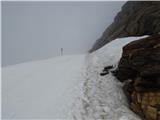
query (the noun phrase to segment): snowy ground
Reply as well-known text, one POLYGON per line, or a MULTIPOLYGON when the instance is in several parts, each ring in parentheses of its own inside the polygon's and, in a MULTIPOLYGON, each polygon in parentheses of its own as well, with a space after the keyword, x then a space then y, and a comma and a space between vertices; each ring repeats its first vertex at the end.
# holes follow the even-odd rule
POLYGON ((75 119, 92 120, 102 119, 109 120, 139 120, 141 119, 128 109, 126 98, 122 90, 122 85, 110 72, 108 75, 104 76, 100 76, 100 74, 105 66, 113 65, 115 69, 120 58, 122 53, 122 47, 131 41, 139 39, 144 37, 127 37, 129 38, 124 38, 118 39, 106 45, 102 48, 87 56, 86 59, 85 67, 86 67, 84 75, 85 77, 83 84, 81 88, 81 93, 80 97, 77 98, 77 100, 74 105, 73 110, 73 114, 75 119))
POLYGON ((110 73, 105 76, 99 76, 100 73, 104 67, 110 65, 114 65, 114 69, 115 68, 120 58, 122 51, 122 47, 129 42, 141 38, 139 37, 131 37, 127 38, 118 39, 106 45, 102 48, 92 54, 84 55, 63 56, 47 60, 40 61, 27 63, 6 67, 2 69, 2 114, 3 118, 14 119, 46 119, 64 119, 93 120, 101 119, 110 120, 139 120, 139 118, 128 109, 126 99, 123 93, 122 88, 122 84, 110 73))
POLYGON ((59 57, 47 60, 39 61, 37 62, 25 63, 4 68, 3 67, 2 74, 2 114, 3 118, 7 118, 9 119, 13 118, 14 120, 19 118, 28 119, 32 118, 33 119, 37 118, 46 119, 55 119, 59 118, 60 119, 71 118, 69 113, 71 108, 70 108, 76 96, 75 89, 77 89, 76 87, 82 79, 81 71, 83 67, 84 63, 84 59, 85 55, 74 55, 72 56, 67 56, 59 57))

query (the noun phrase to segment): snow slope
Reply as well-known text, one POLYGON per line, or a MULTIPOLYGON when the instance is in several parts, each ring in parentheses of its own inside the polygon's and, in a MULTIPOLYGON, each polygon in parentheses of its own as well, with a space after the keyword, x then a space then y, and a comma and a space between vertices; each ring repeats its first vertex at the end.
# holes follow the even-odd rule
POLYGON ((122 83, 120 83, 110 72, 108 75, 104 76, 100 76, 100 74, 105 66, 113 65, 115 70, 122 53, 122 47, 131 41, 146 37, 147 36, 142 36, 144 37, 130 37, 117 39, 104 46, 104 47, 90 54, 86 57, 86 61, 85 66, 86 66, 85 77, 81 91, 82 91, 80 97, 78 97, 75 103, 73 109, 74 107, 73 112, 74 118, 86 120, 95 120, 99 119, 112 120, 140 120, 140 118, 133 113, 133 112, 128 109, 127 101, 125 96, 122 90, 122 83))
POLYGON ((61 119, 70 118, 70 113, 71 106, 74 101, 76 94, 75 90, 77 85, 78 85, 82 78, 81 71, 83 68, 84 63, 85 55, 75 55, 71 56, 64 56, 46 60, 34 62, 26 63, 15 65, 8 67, 2 68, 2 118, 15 119, 21 118, 27 119, 31 119, 29 118, 36 119, 40 118, 43 119, 57 119, 55 118, 61 119))
POLYGON ((91 54, 83 55, 64 56, 46 60, 34 62, 20 64, 3 68, 2 69, 2 118, 23 119, 62 119, 95 120, 99 119, 112 120, 141 120, 133 112, 128 109, 126 98, 122 90, 122 84, 110 73, 105 76, 99 76, 105 66, 113 65, 115 69, 121 56, 123 46, 132 41, 144 37, 129 37, 115 40, 106 45, 102 48, 98 50, 91 54))

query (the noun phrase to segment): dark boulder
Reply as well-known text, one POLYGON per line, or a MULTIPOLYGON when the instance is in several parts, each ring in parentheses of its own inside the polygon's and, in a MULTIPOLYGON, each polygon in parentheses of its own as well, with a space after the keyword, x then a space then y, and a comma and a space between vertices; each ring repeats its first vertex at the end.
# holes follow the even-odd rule
POLYGON ((120 81, 124 81, 129 79, 133 79, 137 77, 138 76, 144 78, 146 77, 147 78, 151 77, 154 78, 160 77, 160 35, 156 35, 149 37, 139 40, 134 41, 130 43, 123 47, 123 53, 119 63, 118 68, 116 71, 115 75, 120 81))

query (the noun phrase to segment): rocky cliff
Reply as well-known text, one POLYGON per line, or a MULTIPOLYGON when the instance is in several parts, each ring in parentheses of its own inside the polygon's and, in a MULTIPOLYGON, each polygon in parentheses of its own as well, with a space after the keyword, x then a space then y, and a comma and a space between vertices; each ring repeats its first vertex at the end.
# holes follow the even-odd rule
POLYGON ((160 35, 157 34, 140 40, 134 41, 130 43, 123 47, 123 53, 119 63, 117 69, 114 73, 115 76, 122 82, 124 82, 124 91, 128 99, 130 107, 132 110, 147 120, 160 120, 160 35))
POLYGON ((92 52, 100 48, 106 44, 107 43, 117 38, 123 37, 134 36, 151 35, 156 34, 160 32, 160 2, 158 1, 128 1, 130 2, 126 2, 119 13, 117 15, 114 20, 114 21, 104 32, 101 38, 96 41, 96 42, 90 51, 91 52, 92 52))

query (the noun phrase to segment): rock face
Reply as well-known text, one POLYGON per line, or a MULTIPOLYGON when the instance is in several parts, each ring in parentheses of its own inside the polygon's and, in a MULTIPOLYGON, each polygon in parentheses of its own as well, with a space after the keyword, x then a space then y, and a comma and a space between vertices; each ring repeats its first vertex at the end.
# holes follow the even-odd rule
POLYGON ((122 9, 117 15, 114 20, 114 21, 105 31, 100 39, 98 39, 90 51, 91 52, 96 50, 100 48, 106 44, 107 43, 117 38, 132 36, 133 36, 152 35, 160 32, 160 1, 130 1, 125 3, 122 9))
POLYGON ((131 109, 142 117, 148 120, 160 120, 160 35, 157 34, 140 40, 134 41, 130 43, 123 47, 123 53, 121 58, 117 69, 114 73, 117 78, 122 82, 124 82, 124 91, 127 96, 129 103, 131 109))

